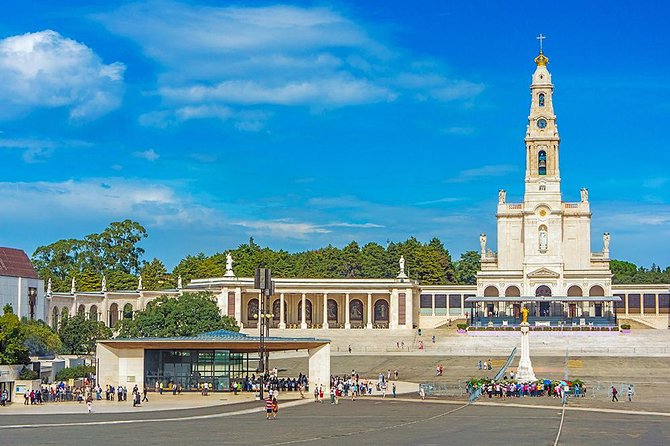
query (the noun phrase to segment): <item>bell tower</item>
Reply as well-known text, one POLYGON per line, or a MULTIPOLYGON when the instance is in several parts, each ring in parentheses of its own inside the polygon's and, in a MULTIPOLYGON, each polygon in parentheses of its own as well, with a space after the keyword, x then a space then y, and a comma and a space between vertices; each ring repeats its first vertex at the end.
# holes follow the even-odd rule
POLYGON ((532 76, 531 91, 531 103, 525 140, 526 152, 525 202, 561 202, 559 159, 559 147, 560 141, 553 104, 553 85, 551 81, 551 75, 547 68, 549 60, 544 54, 542 48, 543 35, 538 36, 540 43, 539 55, 535 59, 536 69, 532 76))

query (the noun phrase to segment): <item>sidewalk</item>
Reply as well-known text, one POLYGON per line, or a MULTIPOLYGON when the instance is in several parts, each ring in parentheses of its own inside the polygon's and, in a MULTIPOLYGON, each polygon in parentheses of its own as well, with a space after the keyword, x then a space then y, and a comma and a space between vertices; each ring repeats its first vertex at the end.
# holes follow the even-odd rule
MULTIPOLYGON (((200 408, 234 404, 255 401, 256 392, 242 392, 237 395, 230 393, 211 393, 207 396, 203 396, 199 393, 183 393, 179 395, 174 395, 167 391, 162 395, 152 393, 148 394, 149 402, 145 402, 140 406, 134 407, 130 398, 123 402, 102 400, 93 402, 92 408, 94 413, 111 413, 144 412, 200 408)), ((41 405, 27 405, 15 402, 5 407, 0 407, 0 414, 24 415, 35 414, 45 414, 49 415, 87 413, 87 407, 85 403, 69 402, 59 402, 45 403, 41 405)), ((280 392, 281 401, 288 401, 300 399, 300 392, 280 392)), ((307 399, 311 395, 306 395, 307 399)))

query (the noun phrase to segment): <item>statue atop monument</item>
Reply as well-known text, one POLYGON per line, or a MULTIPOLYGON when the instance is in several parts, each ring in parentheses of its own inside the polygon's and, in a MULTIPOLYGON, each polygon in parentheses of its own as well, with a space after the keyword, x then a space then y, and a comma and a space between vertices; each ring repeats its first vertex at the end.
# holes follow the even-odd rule
POLYGON ((402 279, 406 278, 408 277, 405 272, 405 260, 403 255, 402 254, 399 260, 399 273, 397 277, 397 278, 402 279))
POLYGON ((529 310, 525 307, 524 306, 521 310, 522 318, 522 323, 528 323, 528 316, 529 310))
POLYGON ((234 276, 233 267, 233 259, 230 253, 226 253, 226 268, 225 277, 236 277, 234 276))

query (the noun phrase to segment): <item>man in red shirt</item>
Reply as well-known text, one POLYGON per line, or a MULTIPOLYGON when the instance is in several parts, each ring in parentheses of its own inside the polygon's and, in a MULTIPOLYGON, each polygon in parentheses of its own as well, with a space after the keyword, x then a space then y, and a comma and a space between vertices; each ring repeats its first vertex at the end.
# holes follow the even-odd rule
POLYGON ((271 420, 270 419, 273 413, 273 401, 272 397, 268 397, 265 401, 266 417, 267 420, 271 420))

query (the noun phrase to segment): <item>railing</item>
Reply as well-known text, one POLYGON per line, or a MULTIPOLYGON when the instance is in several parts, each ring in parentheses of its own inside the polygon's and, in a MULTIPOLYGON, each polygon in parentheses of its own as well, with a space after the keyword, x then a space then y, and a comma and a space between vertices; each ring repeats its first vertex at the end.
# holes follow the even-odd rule
POLYGON ((507 209, 514 210, 519 210, 523 209, 523 204, 519 204, 509 203, 507 205, 507 209))

